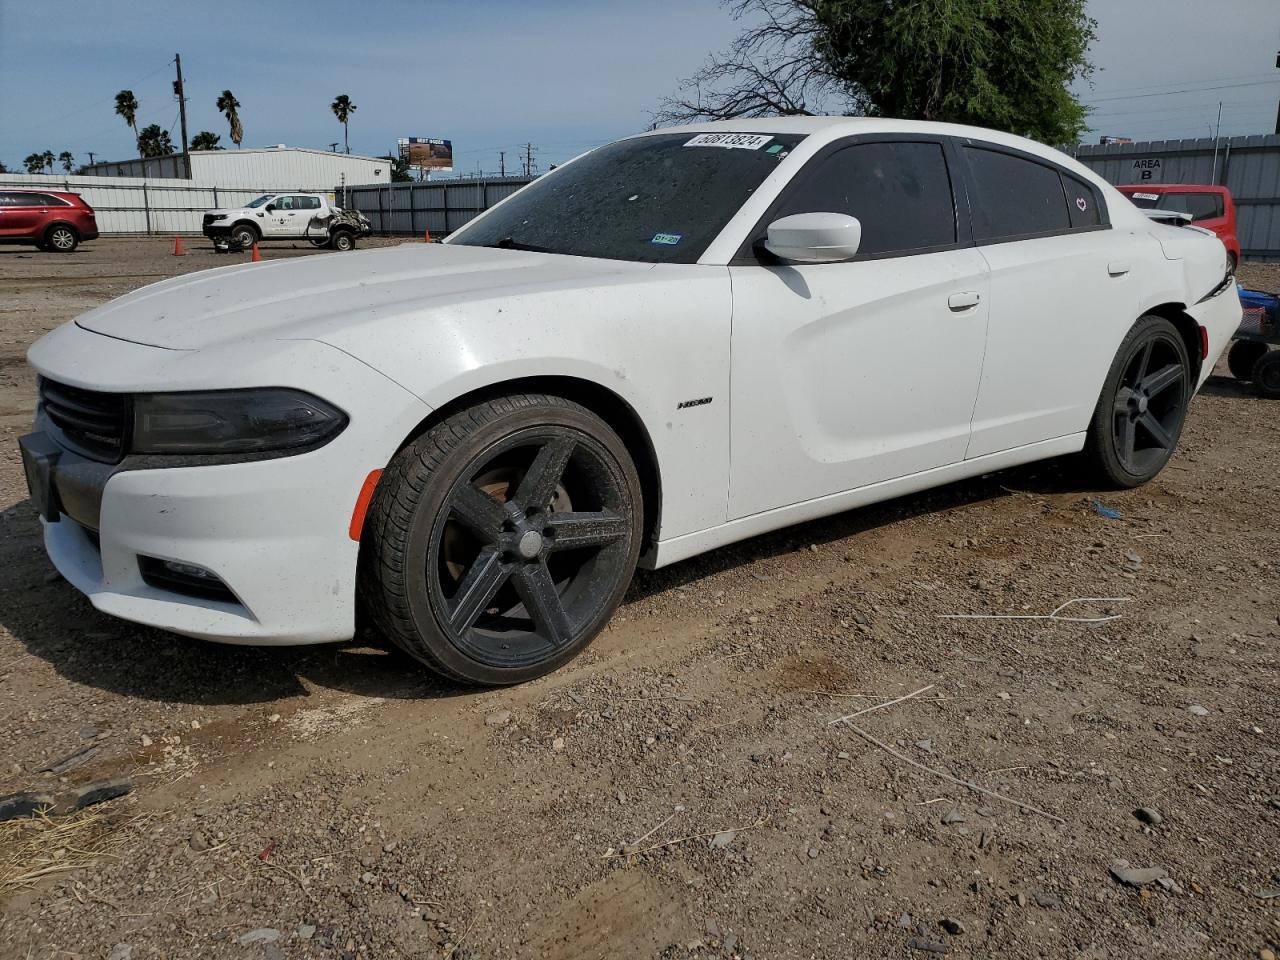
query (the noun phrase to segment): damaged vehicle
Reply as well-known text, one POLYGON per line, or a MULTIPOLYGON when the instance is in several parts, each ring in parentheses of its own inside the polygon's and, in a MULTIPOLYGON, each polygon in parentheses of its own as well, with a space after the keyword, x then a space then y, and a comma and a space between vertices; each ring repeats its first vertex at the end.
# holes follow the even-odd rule
POLYGON ((241 208, 208 210, 203 216, 202 231, 221 252, 245 250, 262 241, 282 239, 295 240, 306 239, 316 246, 342 251, 354 250, 358 238, 371 235, 371 222, 359 212, 335 206, 322 194, 284 193, 261 195, 241 208))
POLYGON ((234 643, 293 644, 350 640, 364 618, 424 665, 457 681, 495 686, 529 680, 567 663, 607 626, 638 566, 659 568, 767 531, 1040 459, 1076 454, 1102 485, 1132 488, 1155 478, 1174 453, 1193 399, 1242 320, 1223 243, 1206 232, 1154 223, 1100 177, 1062 153, 1020 137, 970 127, 874 118, 782 117, 659 129, 597 148, 541 177, 439 243, 253 264, 171 278, 93 309, 45 336, 27 354, 40 379, 35 425, 19 445, 51 561, 102 612, 183 634, 234 643))

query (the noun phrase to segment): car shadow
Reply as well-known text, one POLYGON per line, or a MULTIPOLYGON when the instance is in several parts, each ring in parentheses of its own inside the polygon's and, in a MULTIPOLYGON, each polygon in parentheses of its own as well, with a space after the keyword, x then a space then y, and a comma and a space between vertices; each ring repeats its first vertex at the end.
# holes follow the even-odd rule
MULTIPOLYGON (((192 639, 113 618, 95 610, 85 597, 56 575, 43 550, 39 524, 29 500, 0 512, 0 528, 6 533, 0 549, 0 622, 30 654, 49 664, 63 678, 88 687, 145 700, 197 705, 248 705, 307 695, 309 685, 364 696, 398 699, 429 699, 471 694, 475 689, 435 679, 425 668, 365 628, 352 643, 293 647, 232 646, 192 639)), ((708 577, 808 547, 849 538, 917 516, 1012 495, 1012 490, 1044 494, 1084 491, 1069 458, 1048 461, 964 481, 765 534, 656 571, 639 571, 624 602, 631 603, 708 577)))
POLYGON ((1203 394, 1214 396, 1239 398, 1244 397, 1256 397, 1257 395, 1251 385, 1229 376, 1211 375, 1205 382, 1200 391, 1203 394))

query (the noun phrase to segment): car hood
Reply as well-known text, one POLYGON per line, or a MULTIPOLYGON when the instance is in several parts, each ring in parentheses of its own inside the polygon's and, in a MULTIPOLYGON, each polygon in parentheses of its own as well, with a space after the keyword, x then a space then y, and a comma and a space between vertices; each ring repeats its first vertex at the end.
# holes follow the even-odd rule
POLYGON ((235 213, 244 212, 244 208, 215 208, 204 211, 205 216, 213 215, 212 216, 224 217, 235 213))
POLYGON ((75 321, 82 328, 114 338, 167 349, 194 350, 249 339, 317 339, 360 318, 421 314, 462 302, 517 296, 558 287, 580 287, 614 276, 647 272, 654 265, 648 264, 465 246, 408 243, 392 248, 238 265, 176 277, 138 290, 85 313, 75 321))

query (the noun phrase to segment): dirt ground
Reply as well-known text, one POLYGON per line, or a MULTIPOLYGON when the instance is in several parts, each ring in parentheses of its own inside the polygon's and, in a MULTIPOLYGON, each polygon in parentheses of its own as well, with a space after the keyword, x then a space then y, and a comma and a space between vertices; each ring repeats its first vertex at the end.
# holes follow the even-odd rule
MULTIPOLYGON (((368 636, 349 646, 256 650, 200 643, 106 618, 50 571, 14 443, 29 427, 35 387, 23 353, 36 337, 93 305, 160 277, 223 263, 201 242, 183 260, 170 256, 171 240, 101 240, 68 257, 0 247, 0 794, 32 789, 58 795, 93 780, 131 777, 133 793, 68 818, 0 824, 0 958, 573 958, 1174 957, 1265 957, 1280 942, 1280 524, 1280 407, 1217 375, 1195 402, 1177 458, 1149 487, 1121 494, 1084 488, 1064 462, 1013 470, 766 536, 637 579, 622 610, 586 655, 551 677, 515 689, 481 692, 442 685, 368 636), (1117 598, 1069 606, 1060 616, 1111 620, 949 619, 950 614, 1047 615, 1068 599, 1117 598), (843 724, 831 720, 922 689, 924 693, 843 724), (927 770, 995 791, 981 794, 927 770)), ((1280 289, 1280 268, 1247 267, 1246 282, 1280 289)), ((271 247, 265 255, 335 255, 271 247)))

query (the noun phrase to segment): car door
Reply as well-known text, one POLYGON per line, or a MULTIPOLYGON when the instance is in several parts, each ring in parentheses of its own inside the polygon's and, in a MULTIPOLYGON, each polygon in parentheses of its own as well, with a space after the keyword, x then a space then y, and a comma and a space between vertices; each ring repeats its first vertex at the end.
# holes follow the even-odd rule
POLYGON ((955 201, 948 147, 943 139, 902 137, 883 139, 859 138, 838 142, 813 158, 778 199, 730 267, 733 295, 730 520, 962 461, 969 439, 971 415, 978 388, 987 324, 987 269, 970 241, 968 223, 955 201), (844 213, 860 219, 863 237, 858 256, 849 262, 816 264, 780 263, 759 250, 769 222, 805 211, 844 213))
POLYGON ((989 336, 969 450, 970 458, 1083 432, 1088 427, 1106 374, 1121 340, 1138 315, 1139 240, 1128 232, 1111 229, 1102 193, 1085 179, 1042 159, 998 146, 970 141, 957 148, 964 162, 975 239, 991 273, 989 336))
POLYGON ((297 213, 294 209, 294 197, 290 195, 280 195, 266 205, 264 235, 268 237, 283 238, 301 235, 304 231, 300 230, 294 231, 293 226, 296 222, 297 213))
POLYGON ((40 231, 41 226, 47 218, 49 198, 41 194, 15 191, 7 194, 8 200, 1 209, 5 212, 0 215, 0 228, 6 237, 24 238, 35 237, 40 231))

